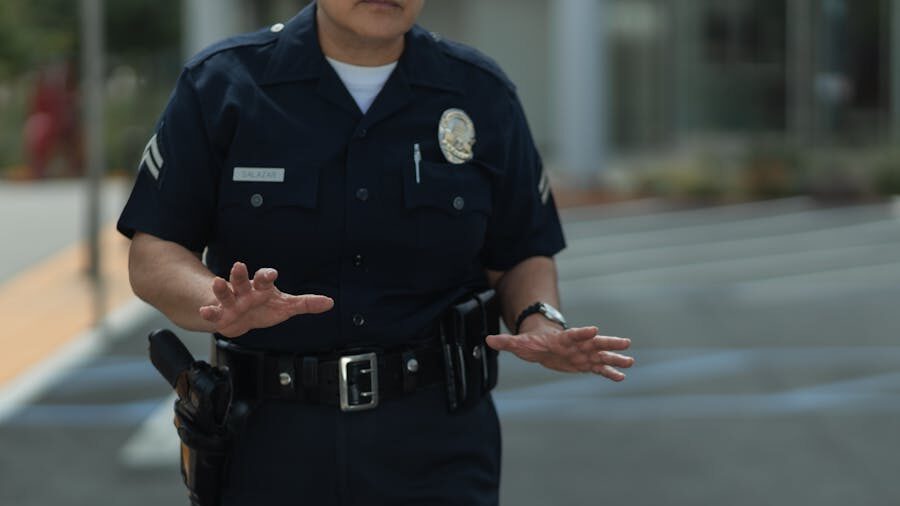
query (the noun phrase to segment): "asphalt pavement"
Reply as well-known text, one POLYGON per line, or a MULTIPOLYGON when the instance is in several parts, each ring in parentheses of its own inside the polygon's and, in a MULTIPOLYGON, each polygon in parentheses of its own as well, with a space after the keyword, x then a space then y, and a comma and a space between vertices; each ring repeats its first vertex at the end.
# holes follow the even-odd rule
MULTIPOLYGON (((622 385, 589 376, 561 375, 504 356, 501 365, 501 382, 495 396, 504 430, 503 504, 529 506, 599 504, 658 505, 887 505, 900 503, 900 488, 894 475, 900 461, 896 422, 900 417, 900 311, 896 310, 900 286, 900 215, 894 202, 826 208, 805 197, 778 201, 709 208, 685 208, 649 201, 563 212, 570 247, 558 257, 564 311, 574 324, 597 324, 604 334, 631 337, 637 363, 622 385)), ((168 322, 148 309, 121 338, 110 342, 103 353, 65 374, 48 392, 0 424, 0 505, 186 504, 178 473, 176 445, 171 429, 166 386, 146 361, 146 333, 168 322)), ((208 337, 184 333, 195 353, 205 355, 208 337)))

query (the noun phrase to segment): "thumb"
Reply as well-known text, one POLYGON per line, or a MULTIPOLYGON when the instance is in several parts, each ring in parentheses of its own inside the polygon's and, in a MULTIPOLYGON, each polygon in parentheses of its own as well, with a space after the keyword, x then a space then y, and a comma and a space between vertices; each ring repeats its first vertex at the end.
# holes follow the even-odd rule
POLYGON ((515 346, 515 337, 508 334, 501 334, 497 335, 491 335, 486 337, 486 343, 492 348, 498 351, 511 351, 515 346))

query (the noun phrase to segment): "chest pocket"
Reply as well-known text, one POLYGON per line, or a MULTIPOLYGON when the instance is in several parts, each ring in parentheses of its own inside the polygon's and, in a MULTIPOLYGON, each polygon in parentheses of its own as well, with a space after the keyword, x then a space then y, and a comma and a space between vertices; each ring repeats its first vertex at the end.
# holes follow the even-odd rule
POLYGON ((418 271, 426 276, 441 273, 451 278, 461 271, 469 268, 482 249, 489 217, 492 211, 491 180, 486 170, 473 163, 459 164, 420 162, 420 179, 417 183, 414 171, 406 171, 404 178, 404 202, 408 212, 414 215, 417 228, 417 262, 424 262, 418 271))
POLYGON ((318 194, 318 170, 300 169, 285 169, 283 181, 277 182, 242 181, 225 181, 220 196, 220 207, 242 209, 247 212, 258 215, 279 207, 294 207, 314 210, 317 206, 318 194))
POLYGON ((482 174, 477 166, 466 164, 443 164, 421 161, 419 182, 415 181, 415 175, 408 173, 405 183, 405 200, 407 208, 415 208, 426 207, 442 211, 451 216, 461 216, 467 213, 476 212, 489 217, 492 208, 490 180, 482 174))
POLYGON ((298 241, 286 241, 285 237, 295 237, 299 234, 306 234, 319 225, 319 171, 313 168, 285 168, 283 182, 233 181, 230 173, 227 180, 222 181, 219 196, 219 234, 224 241, 227 251, 236 258, 248 261, 259 259, 265 265, 272 265, 299 253, 289 246, 298 241))

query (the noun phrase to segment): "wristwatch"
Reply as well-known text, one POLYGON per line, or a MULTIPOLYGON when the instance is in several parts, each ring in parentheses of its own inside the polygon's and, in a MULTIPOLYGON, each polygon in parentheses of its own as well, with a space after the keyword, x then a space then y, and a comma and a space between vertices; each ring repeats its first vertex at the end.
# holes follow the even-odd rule
POLYGON ((518 317, 515 323, 515 334, 519 334, 520 327, 522 323, 527 317, 537 313, 541 314, 550 321, 561 325, 566 330, 568 326, 564 317, 555 307, 543 302, 536 302, 523 310, 518 317))

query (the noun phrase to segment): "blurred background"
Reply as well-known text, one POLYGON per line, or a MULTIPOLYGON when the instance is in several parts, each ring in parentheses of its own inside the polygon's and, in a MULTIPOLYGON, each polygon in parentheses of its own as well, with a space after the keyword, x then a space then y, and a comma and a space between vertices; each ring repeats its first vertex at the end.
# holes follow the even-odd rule
MULTIPOLYGON (((550 373, 505 357, 497 402, 505 430, 503 504, 583 504, 606 500, 634 504, 898 504, 900 493, 895 477, 900 441, 894 426, 900 411, 900 314, 895 308, 900 292, 900 148, 900 0, 428 0, 419 24, 448 38, 471 44, 496 59, 516 84, 560 204, 570 246, 558 259, 564 311, 575 324, 599 324, 603 333, 632 337, 638 362, 624 385, 550 373)), ((288 20, 307 2, 292 0, 3 0, 0 7, 0 311, 0 505, 86 504, 176 504, 184 501, 166 386, 147 363, 144 337, 150 329, 172 324, 131 295, 127 279, 127 244, 111 227, 125 200, 147 140, 186 59, 214 40, 288 20)), ((205 356, 208 336, 184 334, 197 354, 205 356)))

